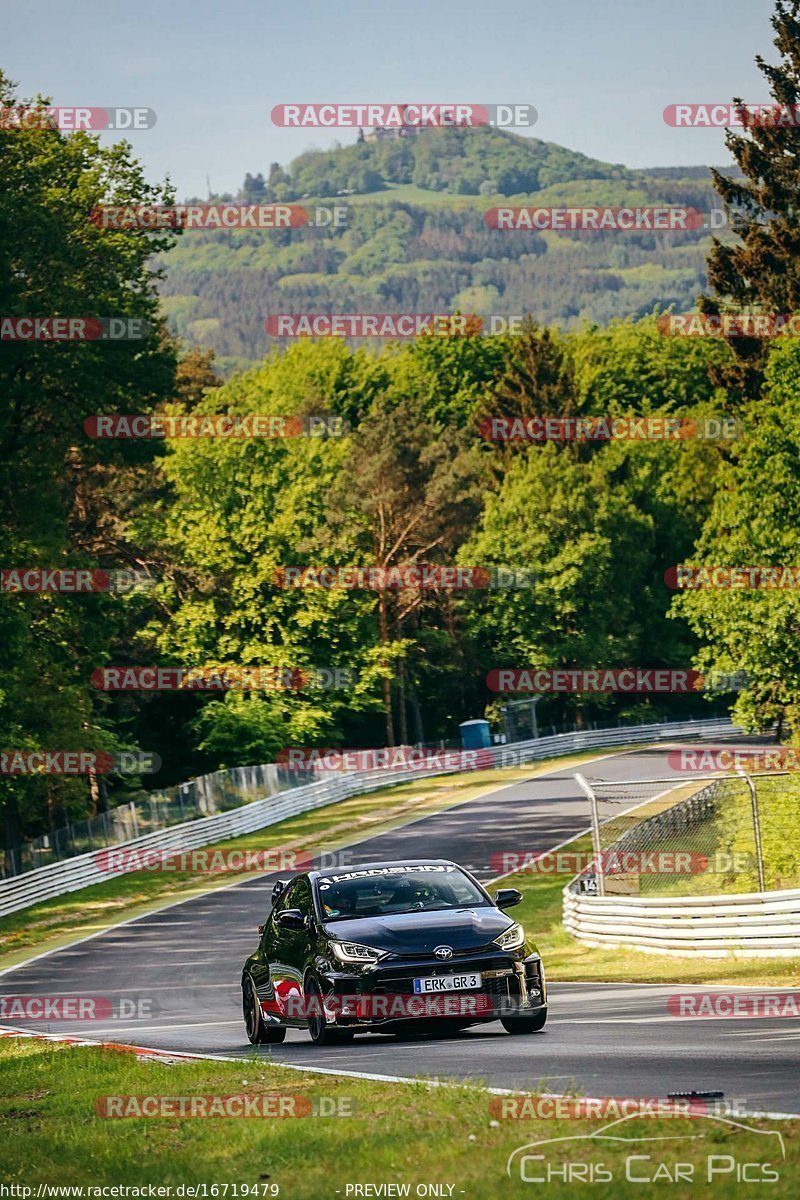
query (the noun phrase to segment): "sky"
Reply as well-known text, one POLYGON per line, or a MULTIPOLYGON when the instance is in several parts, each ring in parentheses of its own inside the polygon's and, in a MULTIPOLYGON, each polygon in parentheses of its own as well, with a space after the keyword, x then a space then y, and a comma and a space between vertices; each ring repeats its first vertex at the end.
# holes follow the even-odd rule
POLYGON ((540 115, 530 134, 603 160, 634 167, 728 163, 722 129, 672 129, 662 120, 664 107, 673 103, 729 103, 735 95, 751 103, 769 100, 768 86, 753 62, 757 52, 773 62, 772 0, 732 0, 703 5, 694 0, 561 0, 506 0, 501 5, 469 0, 451 5, 438 0, 307 0, 286 4, 267 0, 102 0, 35 0, 32 4, 0 0, 0 67, 18 83, 20 99, 43 93, 60 106, 143 106, 156 110, 156 126, 129 135, 152 183, 171 176, 180 198, 207 195, 207 177, 214 192, 237 191, 246 173, 266 172, 273 160, 285 164, 302 151, 355 140, 355 130, 289 130, 271 124, 274 104, 326 102, 529 103, 540 115))

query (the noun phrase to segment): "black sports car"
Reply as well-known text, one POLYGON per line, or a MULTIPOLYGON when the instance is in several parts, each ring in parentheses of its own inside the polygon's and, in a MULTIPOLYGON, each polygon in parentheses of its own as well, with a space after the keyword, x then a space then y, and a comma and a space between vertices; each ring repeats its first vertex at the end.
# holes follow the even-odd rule
POLYGON ((357 1031, 397 1032, 413 1021, 434 1028, 456 1028, 499 1019, 510 1034, 529 1034, 544 1028, 547 1011, 546 988, 541 958, 521 927, 503 912, 523 899, 517 889, 499 889, 493 899, 469 872, 446 859, 364 864, 337 872, 312 871, 275 884, 270 915, 260 930, 260 946, 244 963, 242 979, 244 1018, 251 1043, 282 1043, 288 1027, 307 1028, 317 1044, 349 1041, 357 1031))

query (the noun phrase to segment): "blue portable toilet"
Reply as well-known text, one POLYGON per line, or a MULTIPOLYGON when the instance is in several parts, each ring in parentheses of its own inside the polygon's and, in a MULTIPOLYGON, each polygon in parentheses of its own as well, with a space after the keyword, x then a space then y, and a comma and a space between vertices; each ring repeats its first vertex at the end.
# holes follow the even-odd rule
POLYGON ((487 748, 491 746, 491 739, 489 722, 484 719, 475 719, 461 723, 459 727, 461 736, 462 748, 467 749, 476 749, 487 748))

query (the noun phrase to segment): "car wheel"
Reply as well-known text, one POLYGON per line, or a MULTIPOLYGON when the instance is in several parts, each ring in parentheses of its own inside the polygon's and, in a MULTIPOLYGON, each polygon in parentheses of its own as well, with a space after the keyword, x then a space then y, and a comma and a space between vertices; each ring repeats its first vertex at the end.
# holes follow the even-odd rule
POLYGON ((516 1035, 529 1034, 541 1031, 545 1026, 547 1015, 547 1010, 528 1016, 507 1016, 501 1017, 501 1022, 504 1028, 509 1034, 516 1035))
POLYGON ((281 1026, 266 1024, 262 1016, 260 1006, 252 979, 248 976, 243 982, 243 1014, 248 1038, 251 1044, 278 1044, 283 1042, 286 1036, 286 1029, 281 1026))
POLYGON ((330 1027, 324 1013, 322 1001, 322 994, 316 981, 311 977, 306 984, 305 993, 308 1012, 308 1027, 312 1042, 317 1045, 326 1045, 341 1044, 352 1041, 355 1032, 351 1030, 341 1030, 330 1027))

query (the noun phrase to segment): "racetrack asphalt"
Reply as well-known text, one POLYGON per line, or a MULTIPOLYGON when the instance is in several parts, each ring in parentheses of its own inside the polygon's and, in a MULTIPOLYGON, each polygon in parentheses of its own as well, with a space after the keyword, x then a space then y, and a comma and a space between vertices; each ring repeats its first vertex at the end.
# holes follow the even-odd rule
MULTIPOLYGON (((442 1037, 359 1035, 350 1045, 315 1048, 304 1031, 290 1030, 284 1045, 251 1048, 244 1033, 239 982, 243 960, 256 947, 256 926, 266 918, 275 875, 263 875, 175 904, 0 973, 2 996, 100 996, 141 1005, 139 1016, 87 1021, 4 1021, 3 1026, 203 1054, 266 1059, 305 1068, 366 1072, 375 1075, 478 1081, 497 1088, 562 1092, 577 1090, 589 1096, 666 1097, 669 1092, 718 1091, 743 1111, 800 1112, 800 1022, 787 1018, 679 1018, 669 1014, 666 999, 677 992, 731 991, 720 986, 704 989, 696 985, 550 982, 548 1023, 542 1034, 510 1037, 498 1022, 442 1037)), ((468 865, 485 881, 499 874, 489 857, 514 847, 536 852, 556 846, 588 827, 588 804, 569 768, 515 783, 351 846, 352 862, 440 856, 468 865)), ((586 775, 618 782, 632 804, 642 801, 645 791, 625 784, 668 777, 667 747, 601 756, 581 768, 586 775)))

